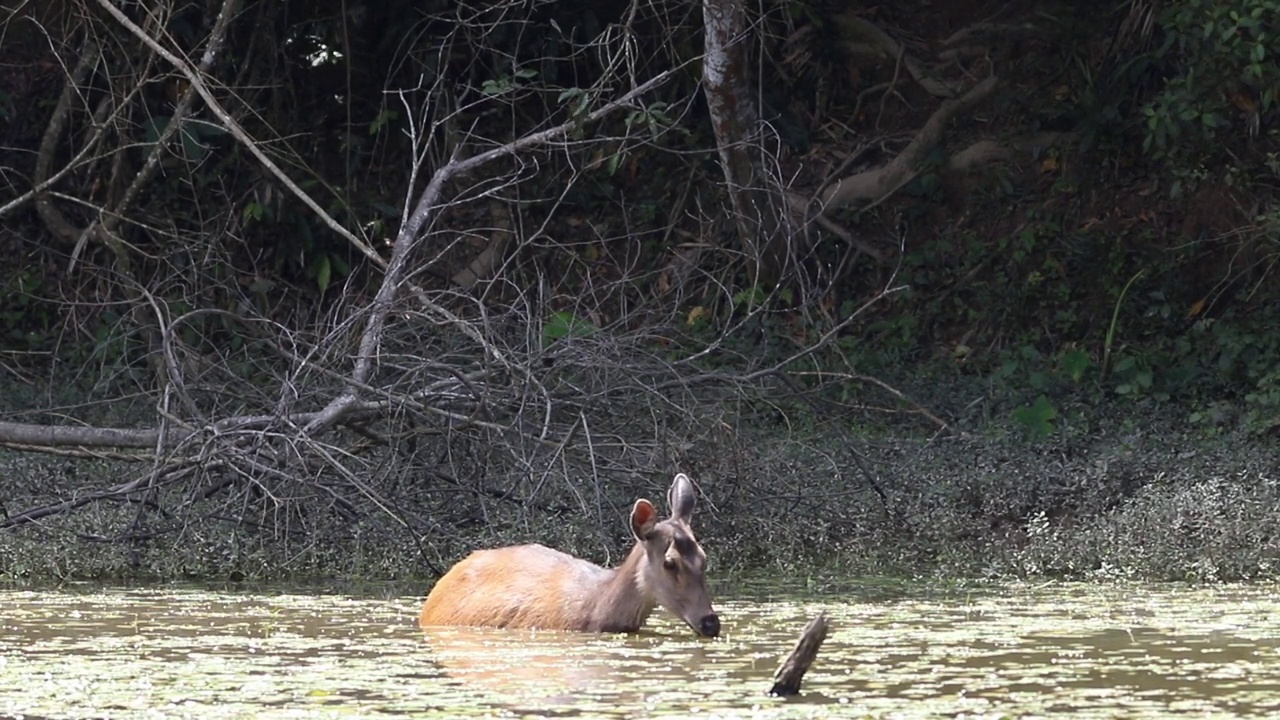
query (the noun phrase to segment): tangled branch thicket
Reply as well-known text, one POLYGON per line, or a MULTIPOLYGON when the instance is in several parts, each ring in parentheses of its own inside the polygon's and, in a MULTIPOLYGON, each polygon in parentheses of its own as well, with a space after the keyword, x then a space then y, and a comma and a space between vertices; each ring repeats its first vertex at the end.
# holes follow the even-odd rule
MULTIPOLYGON (((1232 192, 1203 192, 1189 208, 1157 200, 1152 186, 1196 177, 1148 164, 1139 127, 1172 134, 1200 100, 1164 96, 1160 126, 1132 122, 1166 76, 1188 68, 1165 42, 1144 78, 1126 79, 1127 62, 1086 56, 1116 31, 1079 7, 1066 19, 1022 5, 927 13, 796 2, 293 0, 20 0, 0 4, 0 181, 8 191, 0 215, 0 365, 0 577, 102 573, 177 575, 419 574, 474 546, 533 539, 603 560, 626 539, 626 508, 682 470, 701 484, 699 531, 718 548, 717 565, 778 566, 825 557, 862 572, 1033 574, 1258 577, 1275 575, 1269 516, 1248 510, 1275 506, 1274 453, 1257 439, 1275 429, 1277 343, 1266 321, 1274 246, 1260 242, 1275 213, 1232 192), (1201 503, 1205 478, 1235 490, 1201 503), (953 424, 984 429, 984 438, 948 433, 953 424), (1204 432, 1212 451, 1186 458, 1204 432), (1220 437, 1239 419, 1236 445, 1220 437)), ((1257 53, 1222 48, 1220 79, 1257 53)), ((1248 141, 1181 156, 1237 157, 1248 141)), ((1169 27, 1177 38, 1198 28, 1190 15, 1169 27)), ((1257 98, 1241 87, 1230 102, 1250 108, 1257 98)))
MULTIPOLYGON (((319 547, 378 537, 436 564, 462 527, 546 527, 573 513, 607 534, 588 539, 608 547, 621 508, 676 468, 723 467, 742 408, 772 407, 789 392, 776 378, 815 349, 803 344, 766 359, 746 337, 765 311, 759 302, 744 303, 732 279, 737 259, 690 235, 713 238, 728 226, 698 187, 696 161, 675 207, 607 195, 639 174, 639 150, 679 147, 678 120, 692 98, 692 87, 671 88, 654 38, 673 8, 633 6, 588 44, 550 35, 544 10, 514 3, 477 10, 437 2, 412 23, 388 25, 402 45, 388 49, 318 10, 303 23, 281 14, 298 3, 115 3, 110 0, 68 0, 7 18, 8 28, 39 28, 23 52, 55 60, 66 91, 42 133, 35 175, 1 212, 49 232, 56 244, 23 255, 58 265, 64 314, 53 326, 67 338, 47 364, 43 404, 0 424, 0 440, 10 447, 109 459, 111 472, 79 488, 65 482, 11 488, 0 528, 69 534, 108 545, 187 547, 187 558, 232 556, 246 536, 283 544, 287 555, 323 555, 319 547), (713 332, 701 321, 710 307, 739 313, 725 331, 713 332), (61 384, 93 394, 95 401, 58 407, 61 384), (583 88, 551 78, 585 68, 596 80, 583 88), (370 69, 386 58, 392 72, 370 93, 370 69), (536 83, 526 70, 534 45, 543 69, 536 83), (331 59, 360 51, 373 55, 344 67, 331 59), (534 43, 512 42, 509 32, 545 33, 534 43), (598 201, 612 206, 612 218, 591 214, 598 201), (322 72, 347 67, 338 83, 322 72), (121 459, 137 462, 119 479, 121 459)), ((676 23, 663 39, 688 33, 676 23)))

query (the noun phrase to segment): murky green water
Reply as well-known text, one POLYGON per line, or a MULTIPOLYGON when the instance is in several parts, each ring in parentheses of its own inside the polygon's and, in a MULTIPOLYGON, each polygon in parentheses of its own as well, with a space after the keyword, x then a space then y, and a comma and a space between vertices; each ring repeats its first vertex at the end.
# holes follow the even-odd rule
POLYGON ((1280 606, 1269 586, 1195 589, 1165 587, 1007 586, 947 598, 871 600, 851 596, 759 601, 717 599, 725 628, 719 640, 699 640, 663 615, 645 633, 634 637, 448 629, 425 635, 415 627, 418 597, 377 598, 310 594, 226 593, 183 589, 40 592, 0 590, 0 716, 145 718, 496 717, 958 717, 975 718, 1038 717, 1068 713, 1085 718, 1274 716, 1280 709, 1280 606), (807 619, 826 609, 834 626, 799 699, 764 698, 773 670, 807 619))

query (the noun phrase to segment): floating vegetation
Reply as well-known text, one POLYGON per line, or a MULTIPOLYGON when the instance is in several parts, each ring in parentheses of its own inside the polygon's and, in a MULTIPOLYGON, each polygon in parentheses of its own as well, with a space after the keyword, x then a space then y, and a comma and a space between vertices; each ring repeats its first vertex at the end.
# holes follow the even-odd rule
POLYGON ((424 635, 415 625, 420 598, 276 593, 231 593, 175 588, 98 591, 0 591, 0 715, 222 718, 314 718, 364 716, 539 717, 544 716, 774 718, 837 717, 1014 717, 1069 712, 1081 717, 1269 716, 1280 710, 1280 605, 1269 588, 1062 584, 971 587, 951 593, 905 591, 891 599, 853 595, 717 601, 725 626, 718 640, 697 639, 679 621, 657 613, 648 630, 635 636, 448 628, 424 635), (801 626, 824 611, 832 627, 798 698, 765 697, 778 661, 791 649, 801 626))

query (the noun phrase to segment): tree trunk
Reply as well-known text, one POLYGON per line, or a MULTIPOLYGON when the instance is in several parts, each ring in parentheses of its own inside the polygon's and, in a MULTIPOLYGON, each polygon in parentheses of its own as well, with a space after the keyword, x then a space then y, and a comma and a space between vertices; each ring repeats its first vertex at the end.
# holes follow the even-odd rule
POLYGON ((781 195, 770 185, 763 161, 766 156, 755 95, 749 81, 748 58, 744 41, 747 37, 745 12, 741 0, 703 0, 705 45, 703 69, 705 93, 738 234, 745 252, 750 282, 755 287, 770 289, 782 275, 787 259, 785 225, 783 221, 781 195))

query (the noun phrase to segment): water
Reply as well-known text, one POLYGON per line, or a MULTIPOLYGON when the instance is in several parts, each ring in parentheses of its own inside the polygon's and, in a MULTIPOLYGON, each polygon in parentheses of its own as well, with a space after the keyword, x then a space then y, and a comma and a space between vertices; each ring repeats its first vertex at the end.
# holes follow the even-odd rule
POLYGON ((944 596, 920 592, 895 599, 860 597, 858 592, 801 599, 716 599, 725 627, 718 640, 699 639, 660 611, 638 636, 444 629, 425 635, 415 625, 419 598, 286 593, 230 593, 187 588, 124 589, 104 591, 0 591, 0 717, 220 718, 437 717, 736 717, 971 718, 1038 717, 1068 713, 1081 718, 1266 717, 1280 712, 1280 605, 1270 587, 1187 588, 1163 586, 1009 585, 944 596), (824 609, 833 626, 798 699, 765 698, 774 670, 806 621, 824 609))

